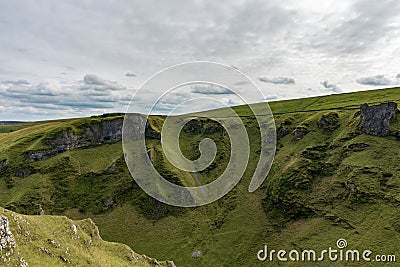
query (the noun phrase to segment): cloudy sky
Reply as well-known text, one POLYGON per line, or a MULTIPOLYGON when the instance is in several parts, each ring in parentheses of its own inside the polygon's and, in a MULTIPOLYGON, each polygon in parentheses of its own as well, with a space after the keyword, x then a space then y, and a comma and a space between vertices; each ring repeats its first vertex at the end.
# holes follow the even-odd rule
MULTIPOLYGON (((249 76, 261 89, 267 101, 390 87, 400 85, 400 0, 373 0, 277 1, 267 0, 191 1, 179 0, 159 1, 92 1, 88 0, 68 1, 48 1, 0 0, 0 120, 39 120, 56 118, 85 116, 125 110, 136 89, 150 76, 168 66, 194 60, 214 61, 233 66, 249 76)), ((235 104, 228 90, 203 86, 192 86, 187 95, 205 95, 223 98, 226 103, 235 104)), ((143 98, 138 106, 151 105, 143 98)), ((177 102, 182 101, 175 96, 170 98, 177 102)), ((158 95, 157 89, 147 93, 158 95)))

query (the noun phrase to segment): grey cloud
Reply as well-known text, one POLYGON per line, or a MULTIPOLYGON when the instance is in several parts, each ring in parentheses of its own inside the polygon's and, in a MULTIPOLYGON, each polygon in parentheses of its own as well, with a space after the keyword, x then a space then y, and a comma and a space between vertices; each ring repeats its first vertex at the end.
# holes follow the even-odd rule
MULTIPOLYGON (((135 47, 135 51, 139 48, 148 52, 146 56, 158 58, 161 51, 164 55, 162 59, 171 58, 181 58, 181 60, 172 60, 178 64, 182 59, 199 58, 215 59, 231 55, 237 57, 240 52, 252 49, 257 38, 262 35, 267 39, 273 39, 280 32, 284 32, 285 27, 291 22, 291 14, 284 6, 266 1, 251 0, 242 2, 236 1, 223 2, 215 1, 180 1, 156 2, 152 1, 145 5, 137 5, 133 8, 118 8, 121 15, 125 18, 124 29, 144 29, 128 36, 135 47), (158 8, 154 10, 151 5, 156 3, 158 8), (135 18, 128 20, 128 16, 135 18), (271 35, 265 35, 267 31, 271 35)), ((147 65, 144 60, 143 64, 147 65)))
POLYGON ((100 91, 104 91, 108 90, 115 91, 124 90, 128 89, 124 86, 114 82, 112 82, 105 86, 105 88, 95 87, 95 90, 100 91))
POLYGON ((314 41, 318 44, 315 46, 322 48, 335 55, 338 53, 347 54, 359 54, 363 52, 374 45, 380 40, 389 35, 392 31, 397 30, 396 26, 392 25, 393 20, 397 17, 400 12, 400 1, 396 0, 383 0, 379 1, 359 0, 354 3, 342 23, 339 23, 337 27, 330 31, 327 36, 317 36, 321 39, 314 41))
POLYGON ((19 85, 30 85, 30 84, 27 80, 21 79, 19 80, 8 80, 1 82, 4 84, 19 85))
POLYGON ((34 89, 29 92, 33 95, 50 96, 56 96, 61 95, 66 92, 62 92, 62 90, 57 90, 54 88, 53 88, 51 84, 47 83, 39 83, 34 89))
POLYGON ((97 75, 93 74, 86 74, 83 79, 83 84, 78 88, 81 90, 92 90, 101 92, 106 91, 113 91, 124 90, 127 88, 115 82, 109 81, 102 78, 97 75))
POLYGON ((48 83, 40 83, 36 85, 27 86, 23 85, 7 84, 7 86, 2 93, 5 97, 6 96, 13 98, 24 98, 24 97, 36 95, 37 96, 51 96, 62 95, 66 93, 66 91, 65 90, 61 90, 61 88, 57 88, 57 85, 54 84, 52 85, 48 83))
POLYGON ((251 82, 247 81, 243 80, 244 81, 239 81, 234 84, 235 86, 239 86, 248 84, 251 82))
POLYGON ((94 74, 86 74, 83 79, 83 82, 88 85, 106 85, 106 84, 105 80, 98 76, 94 74))
POLYGON ((80 90, 85 91, 93 90, 95 91, 102 92, 115 91, 122 90, 126 89, 126 87, 118 84, 116 83, 109 83, 105 85, 85 85, 85 84, 78 87, 80 90))
POLYGON ((265 96, 265 100, 274 100, 278 99, 278 95, 273 94, 265 96))
POLYGON ((400 73, 398 74, 397 74, 396 78, 399 79, 400 79, 400 73))
POLYGON ((106 96, 104 97, 98 96, 94 97, 90 97, 90 98, 93 102, 108 103, 115 103, 119 101, 119 99, 111 96, 106 96))
MULTIPOLYGON (((9 1, 0 8, 0 31, 5 38, 0 38, 0 80, 17 80, 21 77, 28 79, 33 85, 0 83, 1 104, 20 104, 25 98, 40 101, 40 97, 51 102, 72 100, 87 102, 106 99, 115 99, 117 93, 127 91, 126 87, 113 81, 120 78, 133 67, 138 68, 143 76, 149 76, 163 68, 188 60, 199 59, 220 62, 235 66, 251 76, 257 77, 269 69, 274 73, 292 73, 297 83, 306 88, 325 79, 319 77, 338 77, 333 79, 341 79, 344 69, 349 80, 361 77, 365 68, 377 69, 385 67, 385 72, 392 72, 399 60, 394 55, 391 62, 384 57, 397 54, 399 36, 397 31, 400 0, 371 1, 367 0, 331 1, 319 7, 308 1, 298 3, 285 1, 240 0, 224 1, 153 1, 108 1, 66 1, 56 2, 44 0, 40 5, 32 1, 9 1), (65 72, 63 80, 73 79, 73 83, 54 88, 51 84, 40 87, 38 83, 59 72, 65 72), (88 72, 107 73, 108 77, 88 76, 79 82, 75 75, 88 72)), ((285 97, 297 97, 302 95, 294 88, 285 97)), ((135 87, 139 86, 140 79, 132 78, 130 82, 135 87)), ((137 107, 148 105, 144 99, 137 102, 137 107)), ((337 86, 330 85, 329 90, 338 90, 337 86)), ((222 93, 218 91, 210 90, 209 94, 222 93)), ((89 109, 80 115, 91 114, 89 109)), ((342 87, 351 89, 349 83, 342 87)), ((232 88, 241 88, 239 83, 232 88)), ((285 80, 282 84, 292 84, 285 80)), ((157 90, 148 94, 158 94, 157 90)), ((279 84, 279 80, 271 80, 279 84)))
POLYGON ((216 95, 229 94, 234 94, 234 92, 226 88, 221 87, 212 85, 206 85, 196 84, 191 86, 191 91, 192 93, 216 95))
POLYGON ((271 78, 263 77, 259 77, 258 80, 262 82, 268 83, 279 84, 296 84, 295 79, 290 78, 286 77, 275 77, 271 78))
POLYGON ((16 99, 22 99, 27 98, 27 95, 25 94, 9 92, 8 90, 6 91, 1 93, 2 99, 4 100, 5 98, 16 99))
POLYGON ((109 92, 105 91, 97 91, 91 88, 90 88, 86 90, 82 90, 82 87, 80 87, 78 88, 82 91, 81 92, 80 94, 85 96, 92 97, 104 97, 109 96, 109 92))
POLYGON ((61 98, 57 98, 49 96, 40 96, 33 94, 29 95, 27 93, 22 99, 21 97, 20 103, 36 104, 40 104, 42 105, 46 104, 51 105, 59 105, 61 101, 62 102, 61 98))
POLYGON ((133 72, 127 72, 126 71, 125 76, 130 77, 136 77, 137 75, 133 72))
POLYGON ((365 85, 382 86, 392 85, 396 83, 383 75, 376 75, 374 76, 364 77, 356 80, 357 83, 365 85))
POLYGON ((123 95, 125 96, 120 96, 120 99, 119 100, 123 102, 130 102, 132 100, 132 96, 130 95, 123 95))
POLYGON ((232 105, 241 103, 243 102, 236 102, 228 97, 234 95, 226 94, 221 94, 218 101, 213 101, 214 97, 206 97, 206 99, 203 97, 197 97, 190 93, 175 92, 170 95, 164 96, 154 107, 154 111, 158 113, 168 114, 173 111, 175 115, 176 114, 181 114, 200 111, 202 110, 213 109, 223 107, 227 105, 232 105))
POLYGON ((64 107, 57 105, 46 103, 31 103, 27 101, 23 101, 25 102, 20 102, 18 106, 20 107, 41 109, 42 110, 68 110, 68 107, 64 107))
POLYGON ((326 80, 320 83, 327 89, 333 92, 339 92, 343 91, 335 84, 332 84, 330 83, 326 80))
POLYGON ((45 82, 27 86, 22 83, 6 83, 0 84, 0 93, 8 110, 16 110, 19 108, 35 110, 35 114, 40 112, 40 110, 55 110, 59 107, 60 112, 70 109, 88 111, 95 109, 116 109, 120 108, 125 109, 126 101, 121 101, 121 95, 113 93, 117 90, 128 89, 120 84, 102 79, 98 76, 90 75, 85 75, 84 80, 67 83, 53 82, 45 82))
POLYGON ((58 105, 75 108, 88 109, 110 109, 115 107, 114 105, 110 104, 101 103, 95 102, 82 102, 78 101, 80 102, 67 102, 59 103, 58 105))
POLYGON ((171 108, 175 107, 180 104, 189 99, 187 96, 176 92, 172 92, 171 94, 164 95, 159 101, 157 104, 158 106, 163 107, 171 108))

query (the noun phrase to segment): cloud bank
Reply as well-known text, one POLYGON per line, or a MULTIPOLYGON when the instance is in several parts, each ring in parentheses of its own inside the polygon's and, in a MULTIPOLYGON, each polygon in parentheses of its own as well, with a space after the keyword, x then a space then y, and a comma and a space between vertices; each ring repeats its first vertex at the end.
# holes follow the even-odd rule
POLYGON ((83 113, 84 114, 88 111, 102 113, 118 111, 125 111, 126 106, 129 102, 129 90, 124 86, 118 83, 106 80, 94 74, 87 74, 79 82, 63 82, 55 81, 43 82, 36 84, 32 84, 24 80, 14 81, 3 81, 0 85, 0 95, 2 96, 0 104, 4 113, 19 113, 21 117, 36 115, 40 116, 61 117, 67 112, 70 116, 79 116, 83 113))

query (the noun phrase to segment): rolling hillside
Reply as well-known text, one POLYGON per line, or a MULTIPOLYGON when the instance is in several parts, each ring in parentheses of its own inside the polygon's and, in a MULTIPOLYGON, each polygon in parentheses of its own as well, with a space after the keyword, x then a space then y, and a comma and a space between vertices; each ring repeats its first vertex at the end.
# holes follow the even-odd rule
POLYGON ((122 244, 107 242, 102 240, 99 234, 97 226, 89 219, 77 221, 73 221, 63 216, 32 216, 23 215, 1 208, 0 211, 0 233, 1 243, 0 247, 1 263, 2 266, 18 266, 22 267, 33 266, 135 266, 145 267, 158 266, 172 267, 175 266, 171 261, 161 262, 143 255, 139 255, 134 252, 127 246, 122 244))
MULTIPOLYGON (((176 208, 156 201, 141 190, 131 177, 125 164, 120 140, 123 114, 111 114, 86 118, 18 124, 18 128, 8 125, 0 125, 0 206, 19 213, 28 214, 65 215, 74 220, 91 218, 98 226, 101 235, 105 240, 127 244, 136 252, 160 259, 172 259, 177 266, 256 266, 263 265, 257 258, 257 252, 266 244, 273 249, 311 249, 320 250, 335 246, 337 238, 345 238, 352 249, 368 249, 379 254, 394 254, 400 252, 400 168, 398 164, 400 157, 400 116, 393 112, 386 118, 390 105, 360 110, 362 104, 367 103, 372 106, 391 101, 400 105, 400 88, 387 89, 275 102, 269 103, 274 114, 278 137, 277 150, 271 171, 261 188, 253 193, 248 193, 248 186, 258 160, 259 150, 259 130, 247 106, 234 107, 242 117, 249 134, 251 149, 251 158, 242 180, 228 195, 211 204, 195 208, 176 208), (202 257, 191 257, 200 250, 202 257), (383 125, 387 121, 387 129, 383 125)), ((212 181, 222 173, 229 159, 230 145, 223 129, 214 121, 199 119, 186 126, 182 132, 180 142, 184 155, 192 159, 199 157, 198 144, 205 137, 213 138, 218 148, 217 160, 207 169, 194 175, 177 170, 166 160, 161 148, 159 134, 164 118, 153 115, 146 130, 148 148, 152 155, 153 165, 170 181, 188 186, 212 181)), ((324 262, 323 266, 343 266, 341 262, 324 262)), ((304 263, 288 262, 284 265, 304 267, 304 263)), ((280 262, 266 262, 267 266, 280 266, 280 262)), ((345 266, 361 266, 350 262, 345 266)), ((392 263, 381 264, 387 266, 397 266, 392 263)))

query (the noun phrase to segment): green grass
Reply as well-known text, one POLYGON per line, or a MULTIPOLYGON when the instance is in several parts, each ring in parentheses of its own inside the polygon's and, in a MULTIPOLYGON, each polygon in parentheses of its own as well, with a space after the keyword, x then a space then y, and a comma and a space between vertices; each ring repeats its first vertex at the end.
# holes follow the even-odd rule
POLYGON ((0 125, 0 134, 5 133, 13 132, 24 128, 30 127, 33 124, 31 123, 20 123, 16 124, 12 124, 0 125))
MULTIPOLYGON (((21 258, 31 266, 130 266, 153 266, 153 259, 135 253, 127 246, 122 244, 103 241, 99 234, 97 226, 89 219, 77 221, 73 221, 63 216, 30 216, 22 215, 0 208, 0 215, 9 219, 9 226, 15 241, 15 247, 10 255, 6 255, 11 251, 7 249, 0 252, 0 255, 5 259, 1 266, 19 266, 21 258), (76 232, 73 231, 76 226, 76 232)), ((160 266, 168 266, 166 262, 160 262, 160 266)))
MULTIPOLYGON (((357 109, 360 105, 365 103, 372 104, 378 104, 384 102, 391 101, 400 102, 400 88, 390 88, 388 89, 384 89, 365 91, 353 93, 338 94, 314 97, 281 101, 274 101, 269 103, 271 109, 274 114, 285 114, 298 112, 327 110, 348 109, 357 109)), ((244 116, 247 115, 251 115, 247 106, 239 106, 234 108, 238 113, 244 116)), ((254 104, 255 107, 264 105, 262 104, 254 104)))
MULTIPOLYGON (((124 163, 121 142, 68 151, 49 159, 31 163, 26 162, 25 151, 48 149, 45 142, 67 128, 78 133, 87 125, 115 118, 121 115, 33 123, 29 127, 0 135, 0 159, 9 159, 10 165, 0 176, 0 205, 29 214, 37 214, 41 204, 46 214, 66 215, 74 219, 92 218, 98 226, 102 237, 106 240, 127 244, 139 253, 162 259, 172 259, 179 266, 264 266, 257 259, 256 254, 265 244, 274 249, 325 249, 330 246, 334 247, 337 239, 346 238, 350 248, 369 249, 377 253, 387 254, 400 252, 400 169, 398 165, 400 143, 398 138, 370 136, 356 132, 360 117, 354 116, 362 103, 377 104, 388 101, 400 102, 400 88, 387 89, 275 102, 270 103, 277 128, 282 125, 288 134, 278 140, 276 156, 269 175, 259 190, 249 194, 247 190, 258 160, 259 140, 259 131, 247 107, 241 106, 235 108, 245 121, 251 144, 251 157, 243 178, 231 192, 216 202, 197 208, 179 208, 166 205, 154 200, 141 190, 131 177, 124 163), (307 133, 301 140, 294 140, 292 132, 298 127, 307 128, 307 133), (14 176, 18 169, 28 167, 33 170, 33 174, 24 178, 14 176), (318 122, 323 115, 332 124, 325 128, 318 127, 318 122), (195 259, 190 256, 194 250, 201 250, 203 257, 195 259), (113 203, 112 207, 106 207, 104 203, 111 199, 113 203), (115 171, 109 171, 114 164, 115 171)), ((222 173, 229 159, 230 148, 226 138, 214 123, 201 119, 203 125, 199 132, 183 131, 179 139, 183 154, 193 160, 199 156, 198 143, 205 137, 212 138, 216 142, 218 150, 217 160, 206 170, 197 175, 202 184, 212 181, 222 173)), ((173 167, 166 159, 159 141, 153 139, 147 141, 147 148, 151 150, 155 167, 172 181, 185 185, 197 185, 194 177, 173 167)), ((160 132, 164 117, 156 116, 151 118, 150 125, 156 132, 160 132)), ((391 130, 394 134, 400 130, 400 115, 391 125, 391 130)), ((321 266, 343 266, 338 262, 324 262, 321 266)), ((288 262, 288 266, 304 266, 304 264, 288 262)), ((281 266, 276 262, 263 263, 269 266, 281 266)), ((354 262, 345 266, 360 266, 354 262)), ((396 266, 389 263, 381 265, 396 266)))

